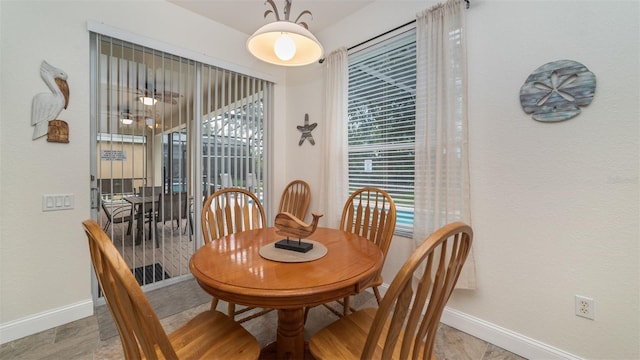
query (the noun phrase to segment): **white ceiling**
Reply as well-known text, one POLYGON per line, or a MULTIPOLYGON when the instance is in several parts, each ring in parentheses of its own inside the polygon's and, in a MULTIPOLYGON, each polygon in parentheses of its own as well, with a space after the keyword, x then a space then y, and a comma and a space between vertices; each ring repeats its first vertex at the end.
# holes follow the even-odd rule
MULTIPOLYGON (((240 31, 246 34, 250 35, 262 26, 276 20, 273 14, 269 14, 265 20, 263 16, 265 11, 273 9, 265 0, 166 0, 172 3, 240 31)), ((300 20, 307 23, 311 32, 315 34, 336 23, 345 17, 375 1, 373 0, 292 0, 290 20, 294 21, 302 11, 309 10, 313 16, 304 15, 300 20)), ((286 0, 274 0, 281 18, 284 18, 283 10, 286 0)))

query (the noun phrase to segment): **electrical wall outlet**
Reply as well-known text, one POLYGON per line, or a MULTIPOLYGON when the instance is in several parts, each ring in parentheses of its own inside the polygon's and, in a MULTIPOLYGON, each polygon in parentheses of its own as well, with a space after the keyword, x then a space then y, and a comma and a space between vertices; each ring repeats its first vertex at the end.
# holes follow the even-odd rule
POLYGON ((594 300, 590 298, 578 295, 575 295, 575 312, 576 316, 578 316, 593 320, 594 320, 594 300))

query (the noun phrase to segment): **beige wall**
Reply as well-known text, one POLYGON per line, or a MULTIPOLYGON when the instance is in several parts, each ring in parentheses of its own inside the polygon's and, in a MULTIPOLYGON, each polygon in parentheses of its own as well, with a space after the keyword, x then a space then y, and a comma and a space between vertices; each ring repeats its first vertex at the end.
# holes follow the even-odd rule
MULTIPOLYGON (((536 358, 550 358, 544 352, 546 346, 559 357, 580 357, 598 359, 640 359, 640 324, 639 139, 640 99, 639 58, 640 54, 639 3, 635 1, 503 1, 472 0, 468 15, 469 108, 472 224, 474 229, 478 289, 474 291, 457 291, 449 303, 450 309, 470 317, 471 326, 465 330, 490 338, 496 333, 515 339, 512 350, 536 358), (530 73, 542 64, 561 59, 581 61, 597 76, 595 100, 575 118, 561 123, 549 124, 536 122, 523 112, 519 102, 519 90, 530 73), (595 322, 574 316, 574 297, 577 293, 595 300, 595 322), (540 349, 536 354, 529 345, 540 349)), ((290 144, 288 152, 288 176, 304 178, 316 189, 321 183, 318 167, 305 165, 321 155, 322 134, 322 104, 307 99, 322 99, 322 73, 315 68, 303 68, 288 73, 287 88, 288 136, 296 137, 295 125, 302 124, 305 112, 310 113, 310 120, 319 124, 313 135, 317 146, 290 144)), ((417 12, 427 7, 424 2, 404 1, 381 1, 318 35, 328 53, 340 46, 349 47, 412 19, 417 12)), ((411 239, 395 237, 383 271, 388 283, 411 251, 411 239)), ((315 198, 309 210, 323 212, 315 198)))
POLYGON ((124 178, 133 179, 131 178, 142 179, 145 177, 146 150, 145 144, 136 144, 119 142, 101 141, 97 145, 97 160, 100 165, 98 169, 98 178, 105 179, 117 179, 124 178), (109 159, 109 155, 104 156, 103 154, 105 151, 109 153, 114 152, 125 154, 125 156, 119 156, 115 159, 109 159))
MULTIPOLYGON (((210 58, 214 65, 230 64, 240 69, 248 69, 254 74, 265 74, 266 78, 283 83, 284 69, 264 64, 250 56, 245 47, 246 35, 189 12, 164 1, 0 1, 0 276, 0 342, 26 335, 87 316, 92 313, 91 284, 91 268, 86 240, 81 227, 81 221, 90 217, 89 124, 90 118, 89 43, 88 20, 100 23, 167 45, 188 50, 203 58, 210 58), (31 102, 34 95, 48 90, 38 72, 43 59, 69 74, 70 105, 58 116, 69 123, 69 144, 49 143, 43 138, 32 142, 31 102), (42 212, 42 194, 75 194, 75 206, 73 210, 42 212)), ((282 161, 275 158, 274 182, 285 183, 277 177, 284 176, 282 161)), ((283 118, 284 100, 276 101, 274 116, 283 118)), ((275 97, 282 99, 283 86, 275 85, 275 97)), ((272 129, 275 140, 282 142, 280 129, 272 129)))

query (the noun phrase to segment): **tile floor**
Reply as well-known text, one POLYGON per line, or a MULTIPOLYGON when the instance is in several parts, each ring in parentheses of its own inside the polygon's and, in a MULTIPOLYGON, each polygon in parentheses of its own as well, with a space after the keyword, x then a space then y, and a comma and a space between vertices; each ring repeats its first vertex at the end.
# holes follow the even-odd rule
MULTIPOLYGON (((50 359, 78 360, 91 359, 124 359, 119 337, 115 336, 101 341, 98 319, 95 315, 4 344, 0 346, 0 359, 23 359, 27 360, 50 359)), ((519 360, 523 358, 491 344, 442 324, 439 330, 436 342, 435 355, 438 360, 446 359, 501 360, 519 360)), ((272 312, 266 315, 242 324, 258 339, 262 346, 266 345, 275 339, 276 313, 272 312)), ((209 308, 209 301, 203 304, 167 317, 161 320, 164 327, 169 332, 178 327, 196 314, 209 308)), ((333 319, 315 308, 310 312, 305 331, 305 339, 333 319)), ((223 311, 226 309, 226 305, 222 301, 218 308, 223 311)))

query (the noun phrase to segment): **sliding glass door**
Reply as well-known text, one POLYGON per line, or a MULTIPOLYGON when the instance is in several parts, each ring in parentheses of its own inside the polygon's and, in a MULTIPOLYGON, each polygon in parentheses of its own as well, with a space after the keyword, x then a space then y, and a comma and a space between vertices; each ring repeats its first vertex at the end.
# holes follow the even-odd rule
POLYGON ((204 116, 202 120, 202 163, 203 191, 205 196, 225 187, 241 187, 248 188, 264 201, 265 159, 264 155, 265 135, 264 129, 265 109, 265 94, 270 91, 271 85, 265 81, 205 65, 203 69, 203 103, 204 116))
POLYGON ((245 187, 256 193, 263 202, 265 185, 265 123, 272 84, 262 80, 99 34, 92 34, 92 192, 92 206, 95 218, 101 224, 121 253, 142 286, 153 288, 189 277, 188 260, 200 243, 199 212, 203 199, 218 189, 230 186, 245 187))

